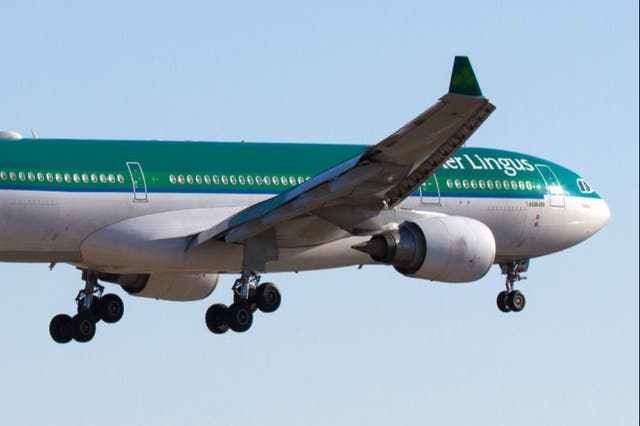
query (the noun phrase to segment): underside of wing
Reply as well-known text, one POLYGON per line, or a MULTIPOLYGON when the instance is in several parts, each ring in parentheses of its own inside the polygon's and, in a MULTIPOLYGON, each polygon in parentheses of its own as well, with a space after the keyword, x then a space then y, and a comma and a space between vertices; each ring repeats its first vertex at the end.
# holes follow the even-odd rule
POLYGON ((374 232, 384 226, 380 218, 381 213, 394 207, 411 194, 459 149, 495 108, 482 94, 468 58, 456 56, 449 91, 438 102, 394 133, 361 154, 338 165, 294 188, 239 212, 212 228, 195 235, 190 246, 192 248, 212 239, 223 240, 229 243, 240 243, 265 233, 276 236, 278 245, 300 245, 340 237, 347 234, 360 235, 374 232))

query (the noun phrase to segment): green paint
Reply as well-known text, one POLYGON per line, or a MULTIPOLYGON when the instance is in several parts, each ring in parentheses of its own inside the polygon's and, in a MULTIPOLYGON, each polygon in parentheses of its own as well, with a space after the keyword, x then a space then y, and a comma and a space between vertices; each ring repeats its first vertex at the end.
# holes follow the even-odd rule
POLYGON ((456 56, 454 62, 450 84, 449 93, 453 93, 470 96, 482 96, 482 93, 469 60, 468 57, 460 56, 456 56))
MULTIPOLYGON (((259 192, 276 193, 292 188, 291 179, 309 178, 365 151, 368 147, 360 145, 273 143, 183 142, 24 139, 19 141, 0 141, 0 188, 33 189, 75 191, 131 191, 132 181, 126 162, 137 162, 141 165, 149 192, 259 192), (278 177, 279 185, 274 184, 273 177, 278 177), (61 183, 56 180, 56 174, 63 178, 61 183), (92 174, 97 178, 97 183, 91 180, 92 174), (53 182, 46 179, 50 172, 53 182), (285 186, 279 181, 286 177, 285 186), (65 181, 65 174, 71 181, 65 181)), ((425 195, 436 193, 438 188, 441 196, 540 197, 547 192, 545 184, 535 165, 544 164, 553 169, 568 195, 597 198, 597 193, 585 194, 580 192, 576 181, 581 177, 562 166, 534 157, 507 151, 479 148, 461 148, 436 173, 437 185, 433 177, 423 184, 422 190, 425 195)))

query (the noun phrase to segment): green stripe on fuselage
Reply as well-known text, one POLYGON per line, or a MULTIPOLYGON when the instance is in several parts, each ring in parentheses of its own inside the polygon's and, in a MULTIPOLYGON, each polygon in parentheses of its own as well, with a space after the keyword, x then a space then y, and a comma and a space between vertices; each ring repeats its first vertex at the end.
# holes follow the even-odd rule
MULTIPOLYGON (((24 139, 20 140, 0 140, 0 189, 50 190, 57 191, 131 191, 132 184, 127 162, 137 162, 142 166, 148 192, 195 193, 276 193, 292 187, 292 178, 296 182, 316 175, 346 160, 364 152, 368 146, 358 145, 276 143, 76 140, 51 139, 24 139), (122 178, 93 182, 82 177, 91 175, 122 178), (61 183, 55 179, 56 173, 63 177, 61 183), (278 185, 274 185, 274 177, 278 177, 278 185), (263 182, 258 184, 258 176, 263 182)), ((482 148, 462 148, 436 173, 437 181, 432 177, 422 187, 423 196, 439 193, 444 196, 517 197, 540 198, 547 192, 545 184, 535 165, 548 165, 558 177, 566 194, 594 198, 598 197, 596 193, 586 194, 580 192, 577 183, 578 175, 562 166, 534 157, 514 152, 482 148)))

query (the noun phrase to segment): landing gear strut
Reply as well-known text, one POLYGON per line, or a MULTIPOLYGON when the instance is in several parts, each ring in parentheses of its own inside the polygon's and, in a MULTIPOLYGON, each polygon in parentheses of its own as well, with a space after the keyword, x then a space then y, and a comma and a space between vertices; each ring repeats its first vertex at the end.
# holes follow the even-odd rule
POLYGON ((268 313, 277 310, 281 302, 281 295, 279 290, 275 284, 271 283, 267 283, 259 284, 260 280, 260 276, 256 273, 252 271, 244 271, 240 278, 236 280, 232 288, 234 296, 234 303, 228 307, 223 304, 214 304, 207 311, 205 318, 206 324, 209 330, 215 334, 223 334, 229 329, 238 332, 245 332, 250 328, 253 322, 253 313, 258 309, 263 312, 268 313))
POLYGON ((505 281, 506 290, 499 293, 497 299, 497 305, 500 311, 505 312, 519 312, 524 309, 526 301, 524 295, 519 291, 514 289, 515 282, 525 279, 521 274, 527 271, 529 263, 528 259, 524 260, 518 260, 507 263, 501 264, 502 273, 506 276, 506 283, 505 281))
POLYGON ((73 339, 79 342, 88 342, 94 337, 96 329, 96 323, 101 320, 107 323, 114 323, 120 320, 124 312, 124 305, 120 297, 114 294, 103 294, 105 288, 97 283, 98 276, 93 272, 84 270, 82 275, 86 285, 76 296, 77 313, 74 317, 64 314, 57 315, 51 320, 49 329, 51 337, 58 343, 67 343, 73 339))

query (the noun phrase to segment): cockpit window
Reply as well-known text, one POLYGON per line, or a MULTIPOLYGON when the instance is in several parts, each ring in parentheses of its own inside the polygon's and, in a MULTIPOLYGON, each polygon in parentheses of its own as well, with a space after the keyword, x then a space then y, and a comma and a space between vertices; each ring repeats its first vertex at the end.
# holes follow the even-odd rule
POLYGON ((579 189, 581 193, 590 194, 588 193, 593 193, 593 190, 586 181, 585 179, 579 178, 581 179, 577 179, 577 184, 579 189))

